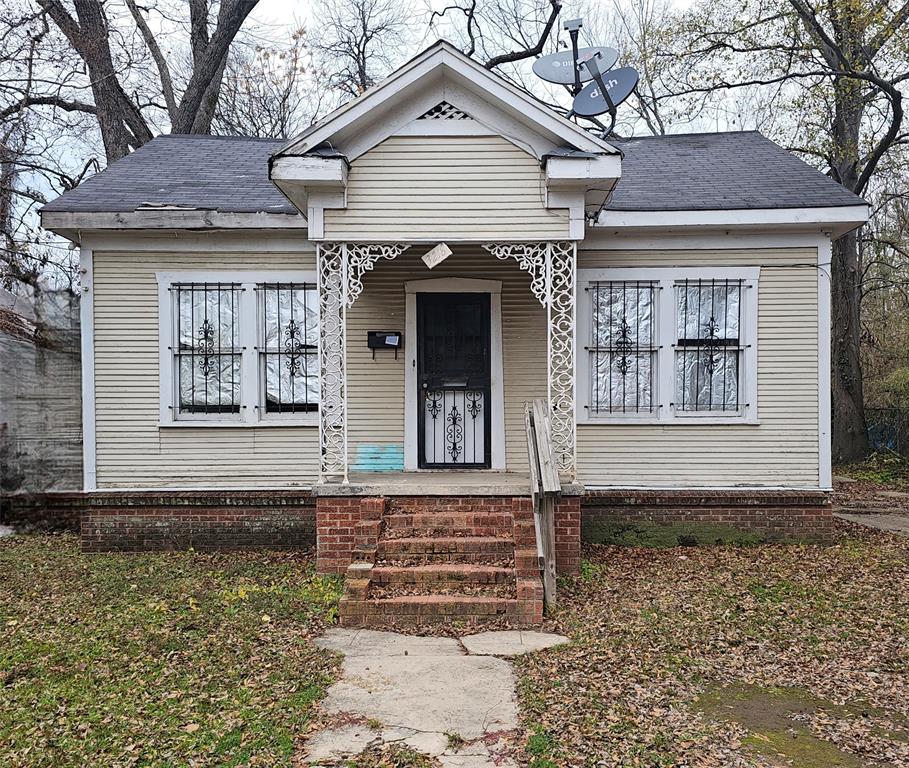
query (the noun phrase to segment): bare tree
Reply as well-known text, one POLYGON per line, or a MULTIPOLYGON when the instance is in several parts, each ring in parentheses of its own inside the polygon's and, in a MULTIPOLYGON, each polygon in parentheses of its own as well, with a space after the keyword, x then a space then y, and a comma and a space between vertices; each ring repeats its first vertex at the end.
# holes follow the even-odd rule
POLYGON ((563 7, 563 0, 494 0, 488 3, 481 0, 456 0, 447 6, 429 11, 429 21, 431 28, 443 21, 451 21, 459 27, 464 42, 463 49, 466 55, 480 59, 486 68, 493 69, 540 56, 551 42, 553 32, 563 7))
POLYGON ((322 0, 315 9, 315 18, 311 39, 312 48, 325 70, 330 72, 328 86, 348 96, 356 96, 372 86, 406 56, 411 14, 409 4, 397 0, 322 0))
MULTIPOLYGON (((142 52, 135 51, 121 31, 108 17, 109 4, 94 0, 73 0, 70 8, 59 0, 36 0, 35 8, 25 7, 24 20, 41 25, 34 37, 39 40, 49 34, 49 21, 61 33, 84 66, 91 100, 68 98, 58 82, 46 72, 37 72, 23 85, 19 99, 5 107, 0 117, 7 117, 34 106, 52 106, 59 109, 85 112, 96 117, 107 160, 112 162, 151 139, 154 131, 146 112, 158 105, 146 93, 129 93, 123 81, 142 52)), ((210 19, 214 4, 203 0, 190 0, 188 4, 191 67, 180 95, 175 94, 175 79, 170 66, 150 25, 134 0, 126 0, 126 6, 158 74, 160 95, 172 131, 179 133, 209 133, 229 48, 245 19, 257 4, 257 0, 221 0, 213 26, 210 19)))
POLYGON ((213 127, 218 133, 227 134, 278 137, 291 137, 323 115, 325 104, 329 102, 329 90, 322 85, 328 78, 314 66, 307 44, 305 29, 297 29, 287 46, 235 46, 229 57, 222 79, 220 96, 216 108, 213 127))
MULTIPOLYGON (((909 1, 895 6, 887 0, 858 0, 814 6, 807 0, 749 0, 738 6, 704 2, 693 10, 681 32, 688 41, 689 82, 666 97, 759 87, 769 93, 786 118, 778 124, 783 143, 811 158, 843 186, 861 196, 870 190, 883 159, 895 148, 906 142, 902 87, 909 78, 907 25, 909 1)), ((861 356, 861 257, 857 232, 838 238, 833 247, 833 348, 834 459, 845 461, 859 459, 868 449, 863 403, 861 356)))

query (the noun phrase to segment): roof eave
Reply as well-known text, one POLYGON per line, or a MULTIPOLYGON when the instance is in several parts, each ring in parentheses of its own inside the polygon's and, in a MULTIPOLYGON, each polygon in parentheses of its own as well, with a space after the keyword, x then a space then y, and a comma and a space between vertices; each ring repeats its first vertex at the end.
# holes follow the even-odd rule
POLYGON ((608 210, 602 211, 593 227, 599 230, 612 230, 618 232, 662 232, 666 233, 699 230, 775 230, 828 232, 831 237, 837 238, 863 225, 869 219, 869 207, 867 203, 846 206, 838 205, 795 208, 760 208, 738 209, 638 211, 608 210))
POLYGON ((80 242, 82 231, 93 231, 185 230, 190 231, 251 230, 291 230, 306 231, 307 223, 304 216, 297 214, 269 212, 227 212, 208 210, 149 209, 125 212, 49 211, 44 209, 40 213, 41 223, 43 227, 75 243, 80 242))

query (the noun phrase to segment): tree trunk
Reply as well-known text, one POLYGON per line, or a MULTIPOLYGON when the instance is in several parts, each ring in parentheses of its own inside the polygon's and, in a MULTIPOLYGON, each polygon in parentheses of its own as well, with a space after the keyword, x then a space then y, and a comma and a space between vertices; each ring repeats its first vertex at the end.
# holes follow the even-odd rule
POLYGON ((833 463, 851 462, 863 459, 869 451, 863 396, 862 371, 860 356, 860 321, 861 273, 859 261, 857 232, 852 232, 834 241, 832 251, 832 350, 833 463))

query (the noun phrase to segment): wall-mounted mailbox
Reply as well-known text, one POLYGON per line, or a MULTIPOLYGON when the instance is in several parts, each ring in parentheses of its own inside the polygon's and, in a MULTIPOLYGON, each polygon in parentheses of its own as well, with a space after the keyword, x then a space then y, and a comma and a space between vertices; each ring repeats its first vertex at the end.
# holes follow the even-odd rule
POLYGON ((399 331, 368 331, 368 348, 372 350, 374 360, 376 350, 394 350, 396 360, 397 358, 397 351, 403 347, 403 334, 399 331))

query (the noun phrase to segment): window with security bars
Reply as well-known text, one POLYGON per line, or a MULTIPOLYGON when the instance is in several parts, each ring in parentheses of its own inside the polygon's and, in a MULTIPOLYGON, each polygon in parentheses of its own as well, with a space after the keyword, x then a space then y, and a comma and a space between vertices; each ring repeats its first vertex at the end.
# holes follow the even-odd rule
POLYGON ((651 281, 605 281, 590 283, 588 288, 591 306, 592 327, 590 333, 591 345, 588 349, 590 364, 590 386, 589 409, 592 414, 629 413, 651 413, 655 407, 655 378, 657 365, 656 310, 659 285, 651 281))
POLYGON ((742 353, 745 348, 742 342, 742 298, 744 281, 737 279, 687 279, 675 283, 678 340, 675 353, 676 367, 675 409, 680 412, 737 412, 741 410, 742 353))
POLYGON ((176 392, 175 401, 178 413, 199 415, 240 413, 242 347, 240 343, 240 298, 243 288, 237 283, 203 283, 175 284, 171 286, 175 313, 173 353, 174 357, 174 384, 176 392))
POLYGON ((317 410, 319 398, 318 325, 319 308, 316 285, 308 283, 266 283, 257 286, 261 326, 259 353, 259 367, 265 413, 303 413, 317 410))

